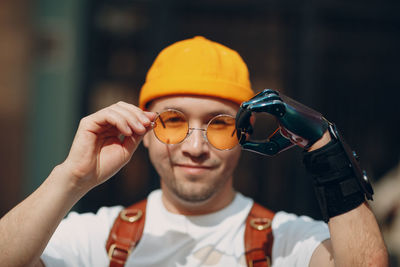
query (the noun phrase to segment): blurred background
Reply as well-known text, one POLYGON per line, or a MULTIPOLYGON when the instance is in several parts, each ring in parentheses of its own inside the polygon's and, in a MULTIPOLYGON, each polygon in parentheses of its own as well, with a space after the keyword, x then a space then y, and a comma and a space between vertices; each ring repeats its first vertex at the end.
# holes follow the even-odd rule
MULTIPOLYGON (((246 0, 212 0, 194 1, 172 0, 70 0, 66 1, 38 0, 1 0, 0 8, 0 217, 39 186, 55 165, 62 162, 67 154, 80 118, 94 111, 120 100, 136 104, 139 90, 144 81, 146 72, 160 50, 176 41, 201 35, 237 50, 248 64, 254 90, 273 88, 321 112, 331 121, 335 122, 352 148, 360 154, 362 166, 376 184, 399 164, 400 156, 398 138, 400 127, 399 113, 400 65, 400 2, 393 0, 246 0)), ((302 165, 302 150, 295 148, 272 158, 244 152, 234 181, 238 190, 275 211, 282 210, 321 218, 311 184, 302 165)), ((93 190, 80 201, 74 209, 81 212, 96 211, 100 206, 127 205, 145 197, 150 191, 159 186, 158 178, 148 159, 144 148, 140 147, 133 159, 115 178, 93 190)), ((400 196, 398 191, 392 202, 398 201, 395 209, 390 209, 390 216, 383 214, 382 227, 391 227, 394 215, 399 214, 400 196)), ((399 184, 391 190, 400 190, 399 184)), ((384 194, 377 192, 376 199, 384 194)))

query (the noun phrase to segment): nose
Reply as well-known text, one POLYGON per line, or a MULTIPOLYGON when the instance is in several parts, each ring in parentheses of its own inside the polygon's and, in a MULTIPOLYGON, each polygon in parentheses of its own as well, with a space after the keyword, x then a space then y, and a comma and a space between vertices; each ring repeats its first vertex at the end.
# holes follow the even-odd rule
POLYGON ((191 156, 192 157, 200 157, 205 154, 209 152, 209 148, 206 140, 204 134, 205 134, 205 130, 200 128, 190 128, 190 132, 186 139, 182 144, 182 152, 187 154, 191 156))

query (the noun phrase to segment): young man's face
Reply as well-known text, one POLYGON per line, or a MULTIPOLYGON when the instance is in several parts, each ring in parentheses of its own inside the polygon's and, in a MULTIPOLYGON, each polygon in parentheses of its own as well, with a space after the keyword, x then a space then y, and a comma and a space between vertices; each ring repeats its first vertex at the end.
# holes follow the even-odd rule
MULTIPOLYGON (((161 178, 161 185, 164 193, 170 194, 187 203, 200 203, 209 200, 219 194, 230 194, 227 192, 232 192, 232 176, 240 155, 241 150, 239 144, 230 150, 219 150, 215 148, 205 140, 202 130, 194 130, 189 137, 179 144, 169 145, 163 143, 156 138, 153 132, 149 132, 144 138, 144 144, 148 149, 151 161, 161 178)), ((166 97, 153 101, 149 109, 151 111, 160 113, 168 109, 174 109, 182 112, 186 117, 189 123, 189 128, 201 128, 206 129, 208 123, 212 118, 218 114, 227 114, 235 117, 239 105, 230 102, 213 98, 197 97, 186 96, 188 97, 176 96, 178 97, 166 97)))

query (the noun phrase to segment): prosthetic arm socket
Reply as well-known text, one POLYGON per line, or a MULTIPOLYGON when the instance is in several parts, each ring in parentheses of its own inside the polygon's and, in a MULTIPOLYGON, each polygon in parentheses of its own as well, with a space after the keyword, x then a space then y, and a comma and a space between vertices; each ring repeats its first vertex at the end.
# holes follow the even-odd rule
POLYGON ((304 152, 304 156, 303 161, 308 172, 312 175, 314 187, 324 221, 328 222, 330 218, 347 212, 356 208, 364 202, 366 198, 372 200, 373 190, 366 175, 360 168, 354 152, 352 152, 337 131, 334 125, 330 125, 330 130, 332 141, 323 147, 311 152, 304 152))

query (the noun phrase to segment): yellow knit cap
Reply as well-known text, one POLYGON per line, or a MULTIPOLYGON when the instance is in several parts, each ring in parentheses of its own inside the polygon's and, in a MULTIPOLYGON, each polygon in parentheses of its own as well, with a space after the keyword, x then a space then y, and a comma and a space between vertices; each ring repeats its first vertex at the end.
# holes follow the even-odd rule
POLYGON ((197 36, 193 38, 177 42, 169 46, 160 52, 147 74, 145 84, 142 86, 139 98, 139 107, 144 109, 149 102, 153 100, 164 96, 181 95, 194 95, 215 97, 232 101, 239 104, 255 95, 251 88, 247 66, 237 52, 225 46, 200 36, 197 36))

